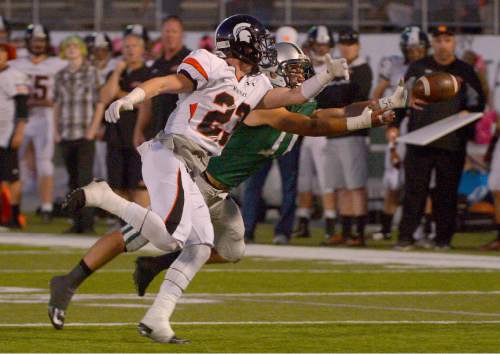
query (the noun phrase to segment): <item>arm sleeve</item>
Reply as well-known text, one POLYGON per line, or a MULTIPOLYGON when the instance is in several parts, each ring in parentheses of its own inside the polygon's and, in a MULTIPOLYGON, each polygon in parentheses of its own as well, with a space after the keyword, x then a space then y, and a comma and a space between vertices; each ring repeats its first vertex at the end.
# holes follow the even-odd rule
POLYGON ((26 119, 28 118, 28 114, 29 112, 27 103, 29 95, 25 94, 18 94, 14 96, 15 106, 15 121, 16 123, 21 120, 26 119))
POLYGON ((466 109, 472 112, 481 112, 485 109, 486 98, 479 78, 477 74, 470 65, 466 72, 467 76, 464 83, 465 87, 465 109, 466 109))
POLYGON ((209 78, 211 75, 211 65, 210 58, 211 60, 211 55, 208 51, 201 49, 192 52, 187 56, 179 66, 176 72, 184 75, 193 82, 195 90, 204 88, 208 83, 209 78))

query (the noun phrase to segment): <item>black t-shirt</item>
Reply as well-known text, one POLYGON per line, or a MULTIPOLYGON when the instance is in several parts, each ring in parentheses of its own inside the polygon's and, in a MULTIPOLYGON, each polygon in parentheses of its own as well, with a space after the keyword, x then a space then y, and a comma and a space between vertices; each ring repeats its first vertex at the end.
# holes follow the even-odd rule
MULTIPOLYGON (((110 145, 118 147, 133 147, 133 135, 134 129, 137 119, 138 110, 134 109, 133 111, 122 111, 120 114, 120 118, 117 123, 110 124, 106 124, 106 132, 105 139, 110 145)), ((126 92, 130 92, 140 84, 145 81, 151 78, 151 69, 145 65, 144 65, 138 69, 131 71, 126 70, 123 72, 119 82, 120 89, 126 92)))
MULTIPOLYGON (((150 138, 157 134, 159 131, 163 130, 170 115, 176 107, 178 95, 174 94, 162 94, 152 98, 152 120, 146 132, 146 138, 150 138)), ((176 73, 178 67, 191 51, 190 49, 184 47, 169 60, 162 57, 155 61, 151 68, 152 77, 164 76, 176 73)))
MULTIPOLYGON (((462 84, 459 92, 454 98, 448 101, 444 102, 433 103, 426 105, 422 111, 415 110, 411 110, 408 128, 412 131, 433 123, 463 110, 467 110, 473 112, 480 112, 484 110, 486 99, 479 79, 472 66, 459 59, 446 66, 441 65, 436 62, 432 56, 428 56, 410 65, 405 76, 405 80, 411 85, 421 76, 434 72, 448 72, 462 79, 462 84)), ((467 139, 474 133, 474 125, 470 124, 435 141, 427 146, 453 151, 465 151, 467 139)))
MULTIPOLYGON (((366 101, 369 99, 373 76, 372 70, 368 64, 364 59, 358 57, 349 65, 350 73, 350 80, 348 81, 340 78, 336 79, 329 85, 317 96, 318 108, 337 108, 344 107, 355 102, 366 101)), ((362 129, 342 136, 368 136, 368 129, 362 129)))

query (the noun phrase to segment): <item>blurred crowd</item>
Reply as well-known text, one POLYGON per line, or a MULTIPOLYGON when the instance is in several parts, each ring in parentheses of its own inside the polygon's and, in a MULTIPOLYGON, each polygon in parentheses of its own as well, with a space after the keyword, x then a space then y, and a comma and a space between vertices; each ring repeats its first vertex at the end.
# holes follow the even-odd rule
MULTIPOLYGON (((360 54, 360 33, 348 27, 335 35, 325 25, 311 27, 304 43, 299 43, 297 30, 285 25, 275 32, 276 42, 291 42, 301 45, 312 61, 315 71, 325 70, 325 56, 335 49, 348 61, 351 74, 350 80, 336 80, 317 96, 318 108, 343 107, 355 102, 377 99, 394 91, 402 77, 410 85, 419 77, 431 71, 444 71, 460 76, 462 85, 458 95, 451 101, 426 105, 421 109, 400 110, 396 123, 386 129, 387 142, 383 182, 384 202, 377 232, 368 235, 366 229, 369 218, 367 185, 368 181, 369 140, 367 131, 359 131, 340 137, 306 137, 288 153, 278 159, 283 197, 274 233, 274 244, 288 244, 293 237, 306 238, 311 236, 310 223, 319 209, 324 220, 324 245, 362 247, 369 236, 377 240, 392 238, 397 208, 402 210, 395 246, 399 251, 419 247, 446 250, 451 248, 456 226, 459 184, 464 168, 467 141, 475 136, 474 125, 467 126, 423 147, 405 146, 396 142, 397 137, 464 110, 481 113, 488 105, 488 85, 481 55, 468 51, 462 59, 456 57, 455 32, 446 26, 435 27, 429 35, 417 27, 406 27, 400 35, 400 53, 382 58, 374 88, 372 68, 360 54)), ((22 181, 36 181, 40 207, 39 214, 43 222, 50 223, 58 207, 54 201, 54 150, 59 149, 68 177, 68 191, 86 185, 94 178, 106 179, 112 188, 121 195, 145 207, 149 205, 149 198, 141 174, 141 162, 136 147, 162 130, 176 105, 178 95, 162 94, 123 115, 116 125, 103 122, 104 111, 112 101, 123 96, 148 79, 173 73, 193 48, 185 47, 182 18, 170 15, 164 19, 159 39, 152 40, 145 27, 131 24, 125 28, 120 39, 112 41, 106 33, 93 33, 83 38, 73 34, 66 37, 57 49, 52 47, 49 29, 38 23, 26 28, 23 48, 10 43, 10 26, 6 19, 0 17, 0 177, 2 182, 1 221, 4 226, 14 229, 22 228, 25 222, 22 212, 22 181)), ((263 188, 272 164, 271 163, 245 183, 241 199, 246 242, 254 242, 257 223, 261 221, 263 188)), ((491 162, 490 185, 495 204, 494 223, 499 237, 482 248, 486 250, 500 250, 500 150, 487 132, 486 140, 492 140, 487 159, 491 162)), ((96 214, 89 208, 72 217, 72 224, 66 233, 93 233, 96 214)), ((208 35, 201 38, 198 47, 214 51, 213 39, 208 35)))

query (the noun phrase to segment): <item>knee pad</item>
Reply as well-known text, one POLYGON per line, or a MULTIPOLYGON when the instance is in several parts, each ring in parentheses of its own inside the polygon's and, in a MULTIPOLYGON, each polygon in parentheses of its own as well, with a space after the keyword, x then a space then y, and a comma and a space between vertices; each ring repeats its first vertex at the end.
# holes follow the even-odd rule
POLYGON ((51 176, 53 175, 54 167, 52 160, 50 158, 42 157, 38 157, 36 161, 37 170, 39 175, 43 177, 47 176, 51 176))
POLYGON ((235 240, 227 238, 223 238, 216 243, 215 249, 220 256, 226 260, 234 263, 239 261, 243 258, 245 251, 245 244, 243 236, 240 240, 235 240))
POLYGON ((120 229, 123 235, 123 239, 125 244, 125 248, 126 252, 134 252, 140 249, 146 245, 149 241, 138 232, 130 225, 126 225, 120 229))

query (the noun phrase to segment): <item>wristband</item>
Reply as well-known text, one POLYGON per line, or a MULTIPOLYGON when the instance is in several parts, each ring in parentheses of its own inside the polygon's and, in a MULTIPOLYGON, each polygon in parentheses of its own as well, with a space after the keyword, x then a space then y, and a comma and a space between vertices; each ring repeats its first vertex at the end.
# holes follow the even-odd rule
POLYGON ((134 105, 142 102, 145 100, 146 95, 145 91, 141 88, 139 87, 137 87, 134 89, 124 97, 124 98, 130 102, 134 105))
POLYGON ((348 131, 352 131, 361 129, 370 128, 372 127, 371 114, 369 115, 363 115, 362 113, 362 115, 354 117, 347 118, 346 122, 347 128, 348 131))
POLYGON ((391 109, 393 108, 394 104, 392 101, 392 96, 387 96, 389 97, 384 97, 378 100, 378 104, 381 110, 391 109))

